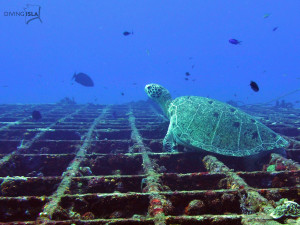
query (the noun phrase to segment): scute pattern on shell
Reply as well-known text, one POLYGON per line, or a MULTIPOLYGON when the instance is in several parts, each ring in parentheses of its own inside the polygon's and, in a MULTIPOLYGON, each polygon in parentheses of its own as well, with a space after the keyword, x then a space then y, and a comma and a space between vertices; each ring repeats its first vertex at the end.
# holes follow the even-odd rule
POLYGON ((287 146, 288 142, 279 135, 249 115, 232 106, 209 98, 194 96, 183 96, 172 101, 169 108, 170 120, 173 136, 177 142, 191 148, 201 149, 225 155, 236 156, 246 156, 255 154, 264 151, 287 146))

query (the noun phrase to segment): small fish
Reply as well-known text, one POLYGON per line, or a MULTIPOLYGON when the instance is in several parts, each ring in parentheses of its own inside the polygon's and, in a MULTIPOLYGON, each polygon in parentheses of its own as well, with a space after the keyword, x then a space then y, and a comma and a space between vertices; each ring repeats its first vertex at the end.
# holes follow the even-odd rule
POLYGON ((256 92, 260 91, 259 90, 259 88, 256 82, 252 81, 251 80, 250 85, 251 89, 256 92))
POLYGON ((240 41, 236 39, 229 39, 229 43, 236 45, 241 44, 241 41, 240 41))
POLYGON ((190 79, 186 78, 184 79, 187 81, 190 79))
POLYGON ((123 34, 125 36, 132 35, 134 33, 132 32, 124 31, 123 34))
POLYGON ((194 58, 192 57, 187 58, 190 60, 191 60, 194 58))
POLYGON ((77 75, 75 72, 72 78, 73 80, 74 78, 76 82, 84 86, 89 87, 93 87, 94 85, 94 83, 92 79, 87 75, 83 73, 78 73, 77 75))
POLYGON ((195 66, 196 65, 192 65, 192 70, 195 66))
POLYGON ((121 95, 124 96, 125 95, 124 92, 121 92, 121 95))
POLYGON ((185 73, 186 76, 190 76, 190 73, 188 72, 185 73))
POLYGON ((191 80, 194 82, 197 80, 195 79, 191 80))
POLYGON ((42 117, 40 112, 36 110, 35 109, 32 113, 32 119, 37 120, 41 119, 42 117))
POLYGON ((271 14, 267 13, 268 14, 265 14, 263 18, 265 19, 269 17, 271 14))
POLYGON ((275 26, 272 30, 272 31, 276 31, 278 29, 278 25, 276 28, 275 26))
POLYGON ((9 86, 7 85, 2 85, 1 87, 7 88, 9 86))
POLYGON ((133 83, 133 85, 137 85, 137 83, 133 83))

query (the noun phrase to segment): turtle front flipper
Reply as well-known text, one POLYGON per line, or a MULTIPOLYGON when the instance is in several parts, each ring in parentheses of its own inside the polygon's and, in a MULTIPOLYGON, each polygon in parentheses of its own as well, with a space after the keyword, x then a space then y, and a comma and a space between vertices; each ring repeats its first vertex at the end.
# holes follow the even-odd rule
POLYGON ((176 144, 175 143, 173 136, 172 131, 171 123, 170 122, 167 133, 163 141, 163 150, 166 152, 172 152, 177 151, 174 148, 176 144))

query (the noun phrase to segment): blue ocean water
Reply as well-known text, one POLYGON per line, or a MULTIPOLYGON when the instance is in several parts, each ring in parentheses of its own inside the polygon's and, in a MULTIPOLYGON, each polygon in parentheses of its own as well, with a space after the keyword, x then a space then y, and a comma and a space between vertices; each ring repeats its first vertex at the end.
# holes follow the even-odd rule
MULTIPOLYGON (((0 59, 1 63, 0 82, 0 103, 54 103, 66 97, 73 98, 78 103, 116 104, 148 99, 143 87, 148 83, 158 83, 166 87, 174 97, 185 95, 193 95, 206 96, 223 101, 232 100, 253 103, 265 102, 300 88, 300 47, 299 43, 300 31, 300 0, 282 1, 239 1, 235 0, 221 1, 201 1, 197 0, 183 1, 172 0, 160 1, 137 0, 81 1, 2 1, 0 11, 0 59), (82 72, 88 74, 95 83, 95 87, 85 87, 71 80, 74 72, 82 72), (31 15, 17 15, 13 12, 36 12, 39 7, 39 19, 31 15), (251 80, 256 81, 260 88, 259 92, 254 92, 249 85, 251 80), (236 39, 242 43, 236 45, 229 43, 229 39, 236 39), (126 36, 122 33, 126 31, 134 33, 126 36), (191 76, 186 76, 187 71, 191 76)), ((300 91, 284 99, 295 103, 299 98, 300 91)))

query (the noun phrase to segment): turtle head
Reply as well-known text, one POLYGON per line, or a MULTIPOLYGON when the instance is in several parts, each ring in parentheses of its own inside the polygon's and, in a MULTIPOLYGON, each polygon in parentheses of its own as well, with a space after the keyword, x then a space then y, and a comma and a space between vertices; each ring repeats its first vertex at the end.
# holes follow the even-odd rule
POLYGON ((168 90, 162 86, 158 84, 156 84, 150 83, 152 84, 147 84, 145 87, 145 91, 149 97, 158 103, 166 114, 167 116, 168 114, 168 110, 170 102, 171 104, 172 98, 168 90))
POLYGON ((163 87, 161 85, 155 84, 151 83, 153 84, 147 84, 145 87, 145 91, 150 98, 156 101, 161 98, 164 94, 168 94, 170 95, 168 91, 163 87))

